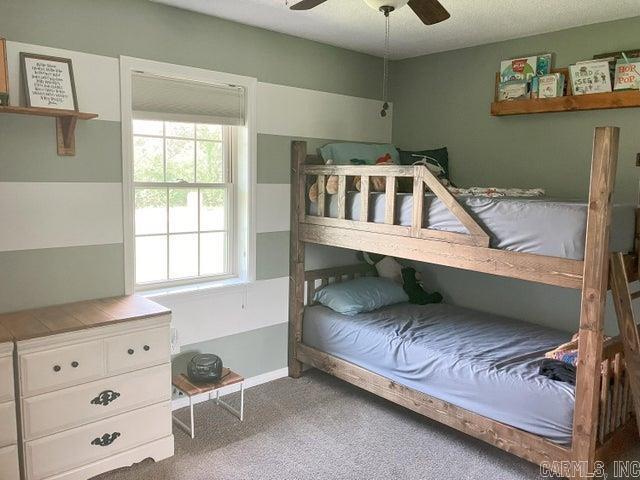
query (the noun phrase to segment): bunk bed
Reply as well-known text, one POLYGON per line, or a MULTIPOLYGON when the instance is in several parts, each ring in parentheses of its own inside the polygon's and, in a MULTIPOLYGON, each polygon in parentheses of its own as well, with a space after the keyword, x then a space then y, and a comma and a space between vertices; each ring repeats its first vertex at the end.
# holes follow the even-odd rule
MULTIPOLYGON (((476 221, 479 216, 468 203, 453 196, 425 166, 365 166, 325 165, 317 155, 307 155, 306 142, 292 141, 289 342, 289 375, 297 379, 302 373, 303 365, 312 366, 414 411, 565 476, 579 478, 594 471, 597 461, 610 461, 639 432, 634 413, 639 410, 638 398, 631 391, 640 392, 640 342, 630 302, 640 294, 629 292, 629 283, 638 278, 638 220, 631 220, 633 241, 617 242, 611 228, 614 208, 612 198, 617 161, 619 130, 614 127, 599 127, 595 130, 588 202, 583 210, 586 221, 582 228, 584 254, 553 255, 532 248, 501 248, 499 236, 476 221), (305 247, 307 243, 347 248, 568 288, 581 290, 577 377, 571 405, 572 422, 559 434, 542 429, 516 427, 519 423, 497 415, 483 415, 483 410, 427 390, 363 360, 349 357, 347 351, 323 341, 322 328, 345 328, 346 324, 314 304, 314 294, 330 283, 374 274, 368 264, 305 272, 305 247), (610 287, 622 335, 604 342, 603 330, 605 300, 610 287), (428 218, 435 202, 445 207, 462 228, 435 229, 428 218), (409 178, 413 186, 408 209, 407 200, 397 193, 397 178, 409 178), (385 177, 386 190, 382 196, 369 192, 369 178, 385 177), (339 191, 330 197, 325 191, 325 178, 337 175, 339 191), (317 180, 318 205, 308 205, 307 188, 317 180), (348 180, 361 177, 360 194, 347 191, 348 180), (610 252, 610 238, 623 251, 610 252), (426 196, 427 188, 435 197, 426 196)), ((383 320, 366 318, 382 329, 394 319, 383 313, 383 320)), ((477 320, 455 310, 447 315, 458 315, 467 327, 477 320)), ((474 344, 472 327, 463 341, 474 344)), ((540 335, 553 337, 554 333, 539 331, 540 335)))

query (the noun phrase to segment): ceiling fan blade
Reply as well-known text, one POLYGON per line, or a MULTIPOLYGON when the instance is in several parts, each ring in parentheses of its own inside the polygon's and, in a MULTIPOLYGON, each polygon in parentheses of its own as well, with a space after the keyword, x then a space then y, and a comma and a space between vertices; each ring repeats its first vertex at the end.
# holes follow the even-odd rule
POLYGON ((407 3, 424 24, 431 25, 441 22, 450 18, 449 12, 440 4, 438 0, 411 0, 407 3))
POLYGON ((313 8, 325 2, 327 0, 301 0, 290 7, 291 10, 308 10, 313 8))

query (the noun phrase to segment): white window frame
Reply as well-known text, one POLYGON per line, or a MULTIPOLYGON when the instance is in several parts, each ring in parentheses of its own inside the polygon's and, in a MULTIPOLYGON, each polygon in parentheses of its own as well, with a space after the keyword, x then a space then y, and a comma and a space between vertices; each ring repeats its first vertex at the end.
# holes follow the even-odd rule
POLYGON ((125 293, 130 294, 150 288, 160 289, 184 288, 192 284, 199 289, 209 284, 213 287, 223 286, 227 283, 232 284, 255 281, 255 246, 256 238, 255 215, 256 167, 257 134, 256 127, 256 105, 257 79, 243 76, 123 56, 120 59, 120 71, 123 168, 123 216, 125 293), (146 285, 136 286, 135 279, 135 253, 133 157, 133 140, 132 123, 134 116, 132 109, 132 76, 139 72, 191 81, 196 81, 214 84, 225 84, 241 86, 245 89, 246 110, 245 115, 245 126, 232 128, 235 160, 233 167, 234 198, 232 200, 233 212, 230 219, 235 223, 230 229, 234 236, 229 238, 229 248, 234 251, 231 255, 233 275, 212 278, 202 277, 165 281, 146 285))
MULTIPOLYGON (((140 283, 136 282, 135 289, 140 290, 147 290, 215 280, 222 280, 236 277, 238 272, 238 265, 235 238, 235 233, 238 221, 234 214, 237 195, 236 190, 235 172, 237 168, 237 149, 235 145, 237 138, 235 127, 222 125, 223 134, 221 142, 223 155, 225 181, 221 183, 214 183, 198 182, 194 172, 194 182, 175 182, 133 181, 134 195, 136 189, 165 189, 167 193, 166 213, 167 217, 166 232, 162 233, 139 234, 134 231, 134 238, 145 237, 165 237, 168 243, 172 235, 198 234, 198 275, 174 279, 169 278, 161 280, 140 283), (216 232, 226 232, 225 259, 225 272, 220 274, 200 275, 200 234, 214 232, 200 229, 200 190, 207 188, 224 188, 226 194, 225 203, 225 228, 216 232), (171 232, 169 222, 170 214, 169 193, 170 189, 198 190, 198 226, 196 231, 186 232, 171 232)), ((165 145, 163 149, 163 164, 165 173, 167 164, 166 149, 166 140, 186 140, 194 142, 194 156, 197 154, 197 138, 195 128, 193 138, 173 137, 166 134, 166 121, 158 120, 163 122, 163 135, 141 134, 133 134, 133 138, 140 137, 161 139, 165 145)), ((197 119, 189 120, 185 117, 178 122, 196 125, 201 124, 197 119)), ((167 242, 167 276, 170 271, 170 248, 167 242)), ((194 168, 197 168, 197 159, 194 157, 194 168)), ((151 116, 143 119, 150 120, 151 116)), ((202 140, 211 142, 216 140, 202 140)))

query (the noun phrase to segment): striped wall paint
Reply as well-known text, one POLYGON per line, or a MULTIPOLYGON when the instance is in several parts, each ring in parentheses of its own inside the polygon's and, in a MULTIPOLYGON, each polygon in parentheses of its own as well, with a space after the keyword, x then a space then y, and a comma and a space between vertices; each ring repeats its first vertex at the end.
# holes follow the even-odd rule
POLYGON ((0 225, 8 226, 0 237, 0 251, 9 251, 103 244, 123 243, 122 216, 122 187, 120 183, 95 183, 77 182, 73 183, 47 182, 1 182, 0 187, 0 225))
POLYGON ((205 341, 200 341, 184 347, 181 353, 174 358, 172 364, 174 372, 181 372, 185 371, 187 363, 195 353, 215 353, 223 359, 224 364, 237 371, 241 372, 247 378, 287 367, 287 336, 288 328, 286 323, 279 324, 205 341))
POLYGON ((54 122, 50 118, 13 115, 0 115, 0 182, 122 182, 121 137, 120 122, 95 121, 78 122, 76 130, 76 156, 61 157, 57 155, 54 132, 54 122), (24 132, 30 132, 27 137, 24 132))
MULTIPOLYGON (((0 312, 118 294, 124 292, 122 212, 122 158, 117 59, 84 53, 9 42, 9 62, 12 73, 12 104, 21 94, 16 74, 18 53, 24 51, 73 58, 80 109, 98 113, 100 119, 79 123, 77 131, 77 156, 58 157, 53 142, 53 126, 50 119, 0 116, 0 224, 12 226, 0 241, 0 312), (25 141, 25 131, 30 132, 29 141, 25 141)), ((153 298, 172 309, 174 327, 178 330, 179 344, 188 351, 193 347, 223 349, 227 342, 262 344, 255 352, 263 352, 276 370, 286 363, 286 327, 288 304, 290 150, 291 140, 306 140, 311 154, 330 141, 390 141, 391 123, 378 117, 379 102, 356 97, 263 83, 259 83, 258 96, 256 282, 219 291, 208 289, 186 295, 168 294, 153 298)), ((309 269, 355 262, 353 252, 326 247, 308 246, 309 269)), ((255 359, 248 362, 258 370, 262 360, 255 359)))
POLYGON ((119 244, 103 245, 0 252, 0 311, 4 312, 60 303, 119 295, 123 294, 124 269, 123 264, 123 245, 119 244))

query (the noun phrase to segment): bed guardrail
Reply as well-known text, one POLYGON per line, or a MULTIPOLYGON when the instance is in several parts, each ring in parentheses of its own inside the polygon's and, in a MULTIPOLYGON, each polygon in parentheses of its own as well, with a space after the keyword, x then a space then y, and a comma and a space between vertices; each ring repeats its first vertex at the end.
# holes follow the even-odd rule
POLYGON ((353 229, 399 236, 442 241, 446 242, 483 247, 489 247, 489 236, 448 190, 425 165, 405 166, 389 165, 375 166, 313 165, 302 165, 300 169, 301 184, 305 186, 305 190, 302 194, 301 222, 312 224, 353 229), (424 228, 424 200, 425 188, 429 189, 450 211, 469 232, 465 234, 424 228), (395 221, 397 184, 398 178, 412 178, 413 209, 411 226, 397 225, 395 221), (385 212, 384 223, 369 222, 370 178, 385 178, 385 197, 385 212), (347 191, 348 179, 360 177, 360 219, 346 219, 347 191), (325 185, 329 175, 338 177, 337 206, 337 218, 327 216, 327 196, 325 185), (310 178, 318 182, 317 214, 311 215, 308 208, 306 190, 310 178))

